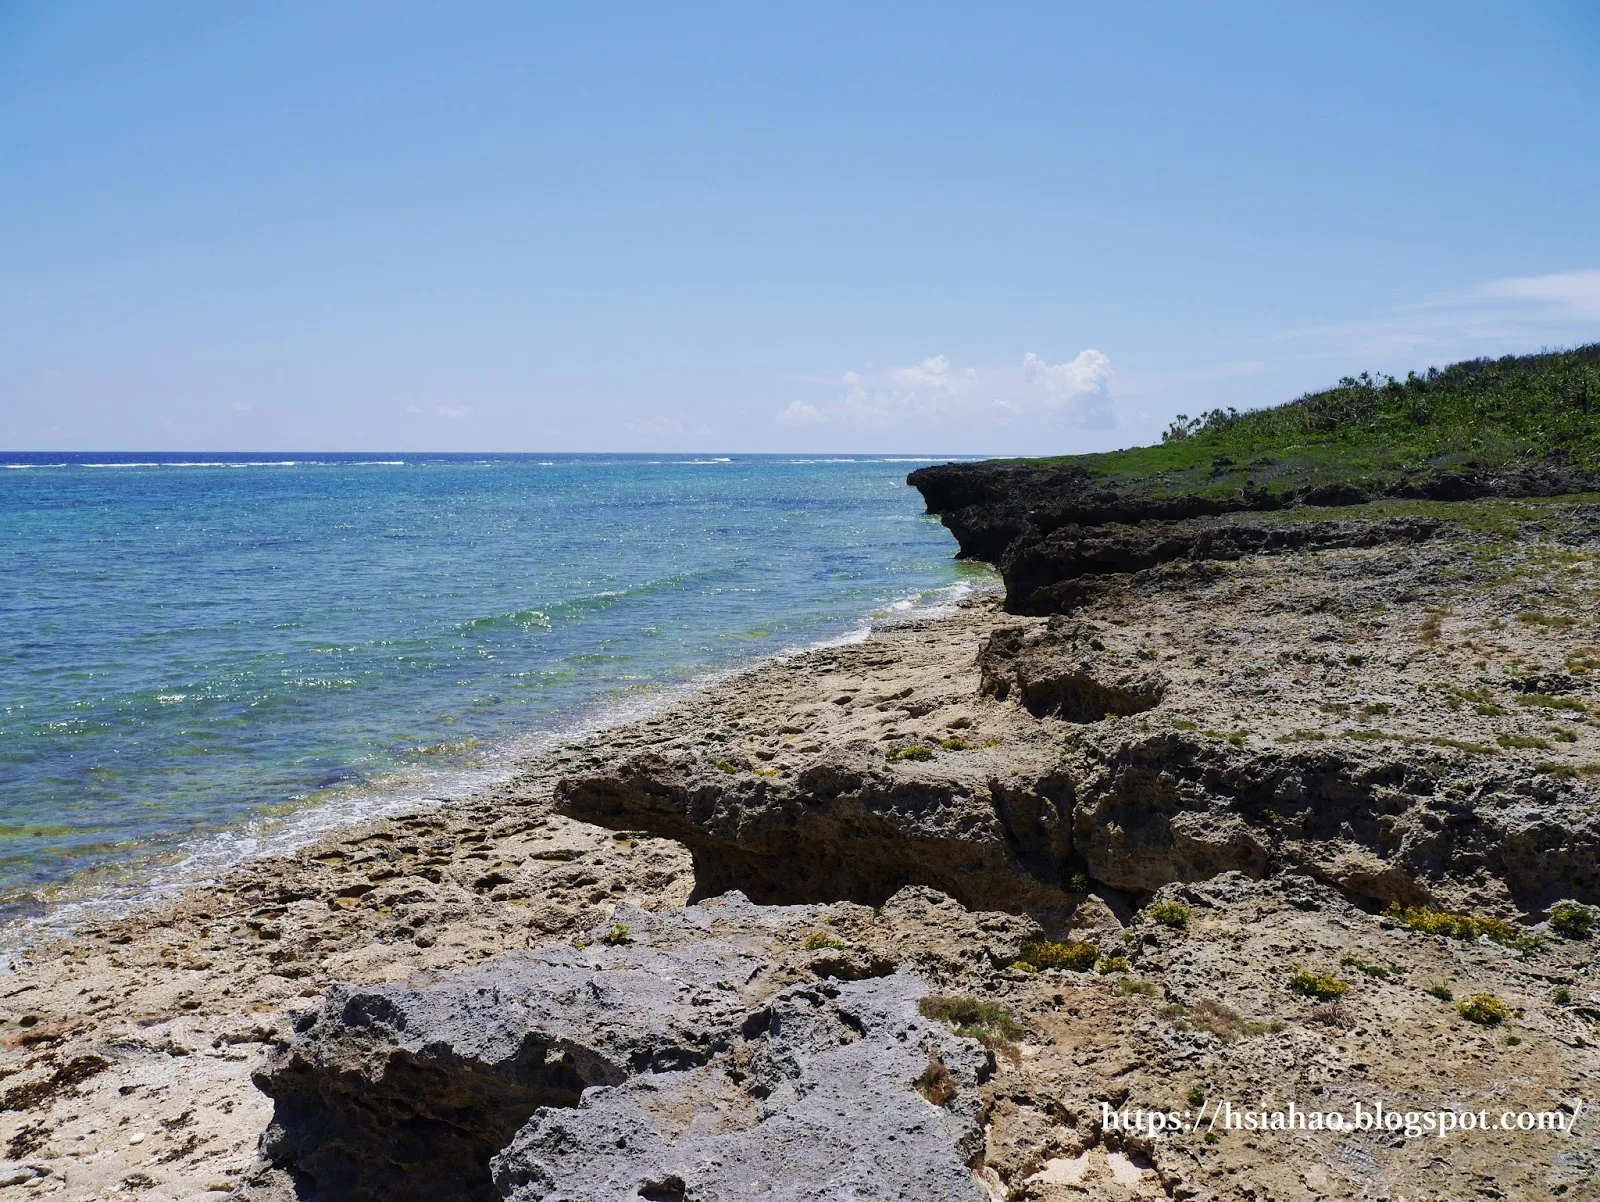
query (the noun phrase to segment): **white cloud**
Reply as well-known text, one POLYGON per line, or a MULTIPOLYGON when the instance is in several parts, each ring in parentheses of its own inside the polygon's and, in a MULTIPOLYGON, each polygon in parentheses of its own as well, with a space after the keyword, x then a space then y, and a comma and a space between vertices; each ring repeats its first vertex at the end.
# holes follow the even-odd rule
POLYGON ((423 410, 420 406, 413 404, 406 406, 406 412, 409 414, 422 414, 423 410))
POLYGON ((796 400, 776 415, 775 420, 791 424, 814 424, 826 422, 827 418, 817 407, 809 403, 796 400))
POLYGON ((249 412, 253 407, 248 403, 238 402, 231 403, 231 409, 236 412, 243 413, 249 412))
POLYGON ((458 420, 470 417, 474 414, 474 410, 467 406, 441 406, 436 407, 435 412, 437 416, 458 420))
POLYGON ((1049 364, 1032 352, 1025 354, 1023 362, 1023 376, 1030 383, 1041 385, 1052 399, 1059 402, 1071 402, 1083 397, 1106 394, 1112 374, 1110 359, 1103 352, 1093 349, 1085 349, 1071 360, 1058 364, 1049 364))
POLYGON ((931 355, 910 364, 842 371, 832 394, 792 401, 775 419, 791 424, 830 422, 844 429, 892 432, 915 427, 919 431, 948 431, 964 438, 992 426, 1108 427, 1115 424, 1109 391, 1113 373, 1109 358, 1100 350, 1086 349, 1064 362, 1054 365, 1029 352, 1018 367, 959 367, 943 354, 931 355))
MULTIPOLYGON (((970 368, 960 376, 952 374, 949 360, 942 354, 927 358, 914 365, 889 369, 889 376, 897 385, 914 390, 930 390, 954 395, 969 389, 976 380, 976 370, 970 368)), ((852 378, 857 373, 845 373, 852 378)))
POLYGON ((1439 366, 1452 360, 1592 341, 1597 337, 1596 322, 1600 320, 1600 269, 1578 269, 1535 276, 1502 278, 1456 290, 1436 292, 1417 302, 1381 310, 1365 319, 1286 331, 1261 340, 1266 343, 1298 343, 1310 357, 1338 362, 1341 373, 1367 368, 1401 371, 1431 362, 1439 366))
POLYGON ((1424 303, 1433 306, 1488 304, 1510 302, 1544 307, 1576 320, 1600 320, 1600 270, 1583 269, 1525 277, 1511 277, 1485 283, 1456 294, 1442 294, 1424 303))
POLYGON ((661 415, 652 418, 623 423, 624 432, 656 442, 691 437, 698 439, 711 435, 713 431, 711 426, 703 423, 691 425, 681 416, 661 415))

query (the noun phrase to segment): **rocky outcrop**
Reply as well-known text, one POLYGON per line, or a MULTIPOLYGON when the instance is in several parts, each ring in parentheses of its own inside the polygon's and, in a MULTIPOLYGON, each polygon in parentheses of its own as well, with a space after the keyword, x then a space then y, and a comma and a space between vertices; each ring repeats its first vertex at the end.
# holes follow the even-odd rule
POLYGON ((1198 882, 1229 871, 1260 877, 1271 871, 1302 870, 1369 904, 1510 905, 1535 914, 1563 897, 1600 902, 1600 827, 1590 791, 1575 783, 1496 771, 1420 750, 1400 756, 1345 747, 1292 751, 1255 751, 1175 732, 1090 747, 1073 817, 1073 849, 1093 880, 1134 894, 1151 893, 1173 882, 1198 882))
POLYGON ((843 900, 876 906, 907 884, 935 887, 974 909, 1029 913, 1049 927, 1059 927, 1075 901, 1062 888, 1070 842, 1070 778, 1052 770, 1019 776, 1015 760, 998 748, 975 748, 930 762, 907 758, 892 763, 883 747, 860 741, 828 750, 790 776, 764 776, 695 756, 641 755, 595 771, 562 778, 555 790, 556 805, 567 815, 617 830, 644 830, 680 841, 693 853, 698 898, 738 888, 759 902, 778 904, 843 900))
POLYGON ((983 693, 1003 702, 1014 695, 1036 717, 1054 716, 1079 724, 1140 713, 1158 705, 1168 686, 1164 675, 1137 661, 1123 662, 1106 648, 1092 625, 1056 618, 1043 628, 1009 627, 997 630, 980 645, 978 657, 983 693))
MULTIPOLYGON (((970 1169, 983 1151, 981 1085, 993 1071, 990 1052, 918 1012, 931 987, 919 972, 884 960, 878 974, 851 981, 794 971, 824 914, 807 907, 764 909, 736 895, 660 915, 622 908, 614 925, 587 945, 513 954, 429 986, 337 987, 256 1078, 276 1104, 253 1194, 312 1202, 445 1202, 505 1198, 523 1202, 598 1202, 602 1200, 883 1199, 976 1202, 982 1197, 970 1169)), ((888 921, 914 921, 926 902, 912 893, 888 921)))
POLYGON ((1248 555, 1360 548, 1392 543, 1418 543, 1437 536, 1444 524, 1436 519, 1400 518, 1381 521, 1285 522, 1271 524, 1149 522, 1137 525, 1116 523, 1090 527, 1069 524, 1042 535, 1026 528, 1008 547, 998 561, 1007 588, 1007 609, 1014 613, 1039 615, 1072 611, 1086 598, 1082 578, 1140 572, 1173 562, 1232 561, 1248 555))
POLYGON ((1099 475, 1079 465, 1014 460, 932 466, 911 472, 907 482, 921 490, 930 514, 937 514, 958 540, 961 556, 995 564, 1006 581, 1008 612, 1030 615, 1071 612, 1091 596, 1082 581, 1103 575, 1133 573, 1176 561, 1231 560, 1243 555, 1375 546, 1391 542, 1417 542, 1435 537, 1443 524, 1431 519, 1324 522, 1242 517, 1301 507, 1346 506, 1386 498, 1458 501, 1486 497, 1554 496, 1600 488, 1600 479, 1553 462, 1497 473, 1482 471, 1431 471, 1381 481, 1314 483, 1286 490, 1257 484, 1253 478, 1234 488, 1169 489, 1160 477, 1127 481, 1099 475))

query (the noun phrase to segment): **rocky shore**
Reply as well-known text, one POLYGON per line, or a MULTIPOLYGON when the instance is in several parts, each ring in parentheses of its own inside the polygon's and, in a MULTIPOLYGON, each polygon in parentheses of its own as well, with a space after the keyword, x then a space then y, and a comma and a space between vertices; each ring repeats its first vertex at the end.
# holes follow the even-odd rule
POLYGON ((1485 486, 1464 500, 1406 499, 1153 514, 1012 489, 970 468, 913 474, 970 556, 999 563, 1007 591, 757 669, 664 713, 539 757, 491 793, 342 833, 284 859, 249 863, 219 885, 38 949, 0 984, 0 1188, 66 1199, 657 1199, 1600 1198, 1600 628, 1600 497, 1485 486), (1194 1119, 1219 1107, 1284 1110, 1527 1111, 1577 1120, 1565 1130, 1490 1130, 1411 1140, 1391 1131, 1239 1130, 1194 1119), (1108 1121, 1108 1109, 1189 1116, 1162 1133, 1108 1121))

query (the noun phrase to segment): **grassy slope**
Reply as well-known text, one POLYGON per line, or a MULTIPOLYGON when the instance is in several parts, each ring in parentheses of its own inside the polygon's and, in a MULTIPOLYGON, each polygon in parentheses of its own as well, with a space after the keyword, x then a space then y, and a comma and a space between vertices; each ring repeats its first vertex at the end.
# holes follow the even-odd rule
POLYGON ((1219 411, 1171 429, 1162 444, 1107 453, 1062 457, 1045 462, 1076 466, 1156 494, 1227 495, 1248 486, 1276 492, 1336 482, 1380 487, 1414 474, 1454 470, 1499 471, 1560 457, 1570 469, 1600 470, 1600 342, 1567 351, 1460 363, 1401 381, 1360 377, 1278 407, 1241 414, 1219 411))

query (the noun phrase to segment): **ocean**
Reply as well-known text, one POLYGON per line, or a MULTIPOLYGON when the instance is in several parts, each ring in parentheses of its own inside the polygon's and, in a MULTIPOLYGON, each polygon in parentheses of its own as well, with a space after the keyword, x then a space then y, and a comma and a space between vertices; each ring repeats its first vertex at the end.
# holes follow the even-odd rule
POLYGON ((860 636, 874 618, 942 604, 989 579, 985 569, 953 560, 955 544, 904 481, 912 457, 306 454, 7 454, 0 457, 0 919, 12 920, 1 939, 210 877, 248 856, 287 848, 333 826, 466 793, 502 774, 516 754, 657 707, 719 675, 822 642, 860 636))

